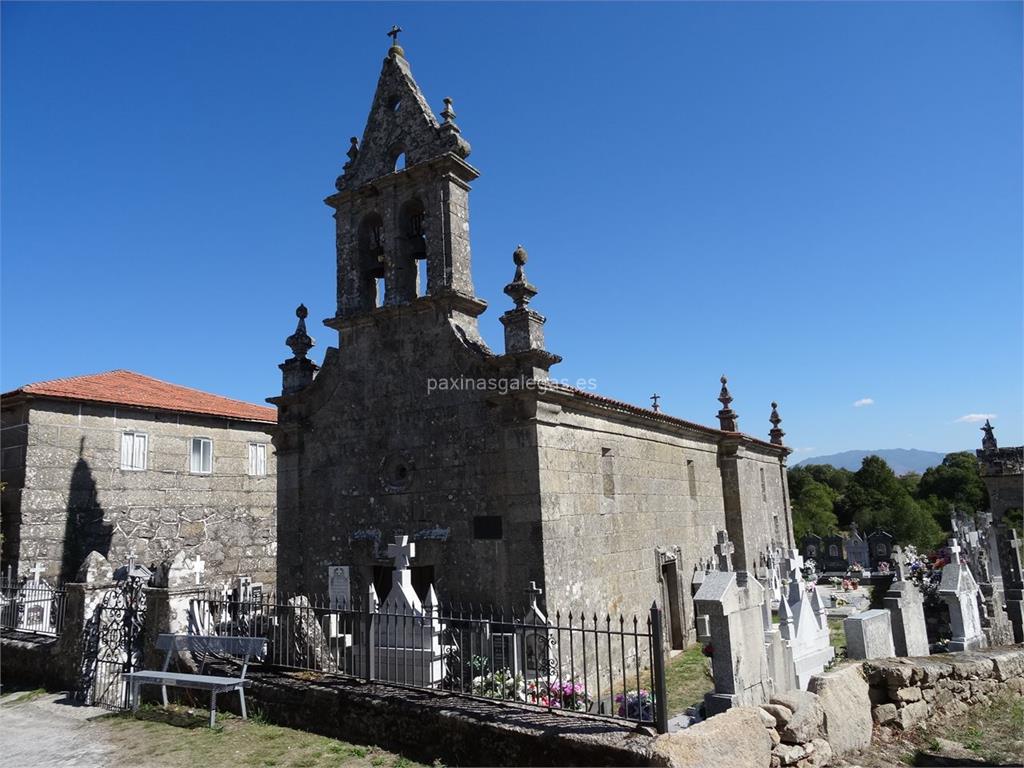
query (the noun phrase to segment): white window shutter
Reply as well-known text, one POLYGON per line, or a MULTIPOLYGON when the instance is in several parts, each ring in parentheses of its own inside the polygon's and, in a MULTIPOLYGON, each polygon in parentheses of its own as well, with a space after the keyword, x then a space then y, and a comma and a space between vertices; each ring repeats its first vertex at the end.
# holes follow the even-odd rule
POLYGON ((133 435, 134 440, 132 460, 132 467, 135 469, 145 469, 146 463, 146 451, 147 435, 137 433, 133 435))
POLYGON ((129 433, 123 433, 121 443, 121 465, 122 469, 128 469, 132 468, 133 449, 133 436, 129 433))
POLYGON ((266 444, 259 444, 257 447, 257 474, 261 476, 266 475, 267 471, 266 466, 266 444))

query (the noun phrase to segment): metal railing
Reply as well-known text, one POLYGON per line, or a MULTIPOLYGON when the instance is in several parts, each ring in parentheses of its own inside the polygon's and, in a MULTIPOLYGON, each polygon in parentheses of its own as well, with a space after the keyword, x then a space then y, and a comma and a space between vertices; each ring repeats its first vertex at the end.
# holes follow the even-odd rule
POLYGON ((468 696, 504 700, 541 708, 573 711, 656 726, 661 733, 667 730, 663 655, 653 650, 662 647, 662 611, 655 605, 645 618, 559 612, 545 622, 535 611, 507 612, 477 605, 424 606, 422 613, 383 604, 371 611, 369 604, 356 602, 339 605, 315 596, 288 599, 269 593, 252 600, 238 600, 211 595, 190 600, 189 626, 192 633, 263 637, 269 642, 263 665, 349 675, 372 681, 456 692, 468 696))
POLYGON ((14 580, 3 577, 0 581, 0 629, 18 631, 59 637, 63 625, 66 599, 66 592, 63 587, 54 588, 43 582, 35 582, 27 580, 14 580))

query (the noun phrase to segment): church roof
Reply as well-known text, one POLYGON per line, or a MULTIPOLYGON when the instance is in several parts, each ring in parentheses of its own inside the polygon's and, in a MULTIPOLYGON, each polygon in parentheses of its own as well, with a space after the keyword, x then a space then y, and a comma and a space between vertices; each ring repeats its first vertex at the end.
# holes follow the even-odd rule
POLYGON ((103 403, 176 412, 216 416, 237 420, 267 423, 277 423, 277 412, 275 408, 253 404, 170 383, 127 370, 115 370, 102 373, 57 379, 25 385, 2 396, 4 400, 18 395, 103 403))
POLYGON ((669 415, 664 412, 638 406, 591 392, 549 381, 543 388, 548 391, 558 392, 578 399, 588 401, 600 407, 682 427, 717 437, 728 435, 740 436, 745 440, 778 451, 790 452, 789 448, 768 442, 741 432, 732 433, 669 415))

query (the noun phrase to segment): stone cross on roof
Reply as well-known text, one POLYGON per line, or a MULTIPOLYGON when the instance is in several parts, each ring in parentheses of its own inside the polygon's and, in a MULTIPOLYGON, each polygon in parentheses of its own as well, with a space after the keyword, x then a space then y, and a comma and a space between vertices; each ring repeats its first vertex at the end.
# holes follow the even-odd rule
POLYGON ((393 44, 398 44, 398 37, 399 33, 403 31, 399 26, 393 25, 391 29, 385 34, 392 38, 393 44))
POLYGON ((727 532, 723 530, 717 531, 717 543, 714 548, 717 556, 718 566, 718 570, 726 572, 732 571, 732 564, 731 557, 735 549, 734 544, 728 540, 727 532))
POLYGON ((956 538, 952 538, 948 540, 948 547, 951 559, 951 563, 957 564, 961 563, 960 553, 961 549, 956 538))
POLYGON ((410 566, 410 562, 411 558, 415 557, 415 544, 409 542, 409 537, 405 535, 395 535, 395 543, 387 545, 387 556, 394 559, 394 570, 407 570, 410 566))
POLYGON ((195 576, 195 584, 198 586, 201 582, 202 575, 205 571, 205 563, 199 555, 194 558, 192 569, 195 576))
POLYGON ((41 562, 37 562, 33 568, 31 568, 29 572, 33 574, 32 584, 39 584, 41 574, 45 571, 45 567, 41 562))

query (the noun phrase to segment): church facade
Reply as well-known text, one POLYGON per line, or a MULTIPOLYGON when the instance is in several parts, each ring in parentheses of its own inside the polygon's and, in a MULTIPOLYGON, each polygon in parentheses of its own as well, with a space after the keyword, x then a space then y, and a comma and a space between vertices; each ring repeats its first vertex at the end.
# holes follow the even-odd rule
POLYGON ((544 348, 544 318, 531 303, 538 291, 526 278, 528 253, 520 246, 513 254, 514 279, 505 288, 511 306, 502 316, 504 352, 492 352, 479 333, 477 320, 487 305, 474 294, 469 232, 469 185, 478 177, 448 98, 438 120, 415 82, 402 48, 396 42, 387 53, 361 140, 354 138, 336 192, 326 199, 336 221, 337 309, 324 324, 339 335, 319 368, 306 356, 313 343, 305 327, 306 309, 300 306, 298 328, 286 341, 294 354, 285 361, 275 436, 278 473, 278 585, 284 591, 324 593, 329 565, 350 565, 354 593, 374 583, 379 594, 388 593, 391 566, 385 550, 396 534, 407 534, 416 545, 412 584, 421 589, 433 582, 442 599, 522 607, 531 580, 541 586, 548 609, 643 615, 654 599, 666 606, 667 635, 678 648, 693 638, 691 580, 698 563, 712 559, 717 530, 726 530, 735 547, 734 566, 751 572, 768 550, 794 547, 786 474, 787 449, 773 403, 769 441, 741 434, 725 377, 721 377, 719 427, 713 428, 555 383, 548 372, 561 358, 544 348))

